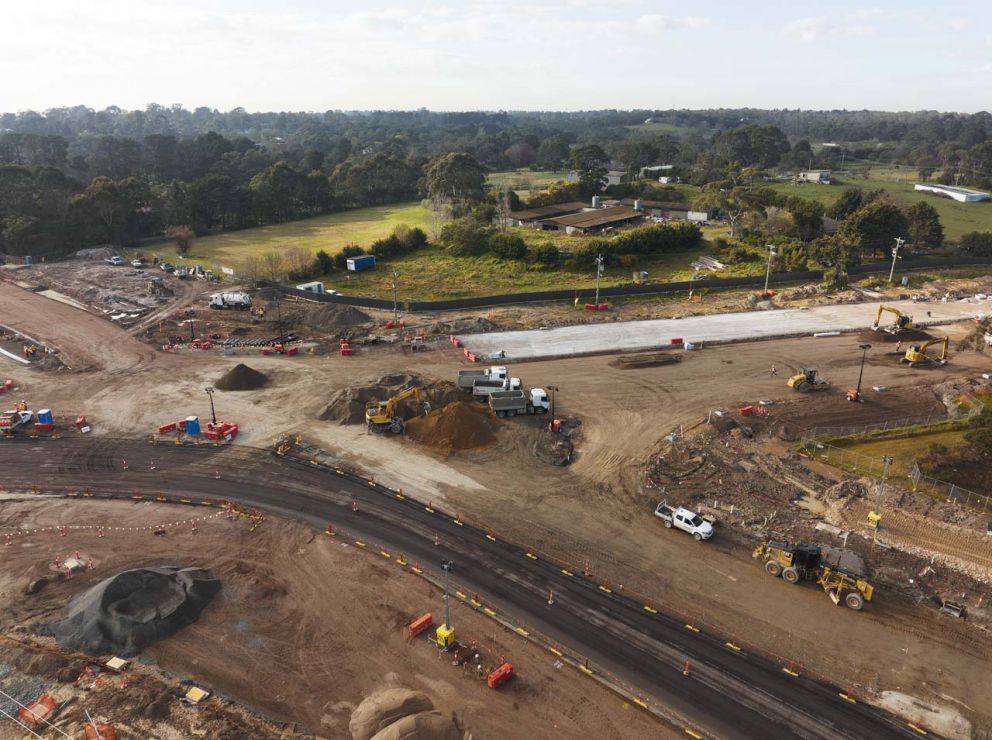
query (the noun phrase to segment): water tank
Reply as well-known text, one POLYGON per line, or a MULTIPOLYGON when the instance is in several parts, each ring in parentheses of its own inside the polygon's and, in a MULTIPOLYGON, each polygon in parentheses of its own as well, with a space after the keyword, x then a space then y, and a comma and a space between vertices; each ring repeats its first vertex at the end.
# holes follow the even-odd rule
POLYGON ((592 198, 592 202, 591 204, 593 208, 599 208, 601 204, 601 200, 599 196, 595 194, 592 198))

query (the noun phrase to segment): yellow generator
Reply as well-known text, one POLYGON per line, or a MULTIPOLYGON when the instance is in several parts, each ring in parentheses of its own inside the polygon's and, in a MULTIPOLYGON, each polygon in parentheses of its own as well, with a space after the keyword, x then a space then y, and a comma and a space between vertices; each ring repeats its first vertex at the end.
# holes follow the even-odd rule
POLYGON ((872 600, 873 586, 863 578, 864 564, 860 557, 851 552, 832 548, 825 548, 813 543, 802 543, 794 545, 784 542, 771 540, 757 546, 752 556, 763 561, 766 572, 775 577, 781 576, 787 583, 794 584, 804 581, 814 581, 821 586, 835 604, 839 604, 842 598, 846 606, 854 610, 861 610, 865 602, 872 600))
POLYGON ((820 376, 816 368, 803 368, 798 374, 794 375, 787 380, 788 387, 803 393, 814 391, 826 390, 829 386, 828 382, 820 376))

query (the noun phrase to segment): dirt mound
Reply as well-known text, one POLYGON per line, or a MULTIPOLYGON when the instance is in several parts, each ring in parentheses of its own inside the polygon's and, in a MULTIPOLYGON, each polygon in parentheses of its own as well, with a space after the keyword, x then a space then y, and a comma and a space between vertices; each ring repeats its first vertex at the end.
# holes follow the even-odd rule
POLYGON ((500 325, 488 318, 481 316, 477 317, 465 317, 435 322, 429 326, 428 332, 432 334, 484 333, 501 329, 500 325))
POLYGON ((543 424, 533 447, 533 453, 541 461, 551 465, 560 467, 571 464, 574 458, 575 441, 578 437, 581 421, 574 417, 566 417, 559 420, 560 424, 559 431, 555 432, 551 430, 549 423, 543 424))
POLYGON ((403 688, 388 688, 374 693, 365 698, 353 712, 349 725, 349 730, 354 740, 369 740, 392 724, 406 716, 434 710, 434 703, 423 693, 403 688))
POLYGON ((114 252, 112 246, 104 246, 84 249, 76 251, 72 256, 77 259, 97 261, 106 259, 112 256, 114 252))
POLYGON ((104 580, 72 599, 65 619, 49 623, 42 628, 41 633, 53 636, 64 647, 94 654, 114 653, 125 657, 135 655, 149 645, 171 635, 197 620, 200 614, 220 588, 220 581, 207 569, 162 566, 128 570, 104 580))
POLYGON ((846 480, 831 486, 824 491, 824 497, 828 500, 838 500, 852 498, 862 498, 866 497, 868 490, 867 481, 861 480, 846 480))
POLYGON ((327 303, 316 305, 309 305, 292 315, 290 321, 301 324, 315 330, 331 330, 368 324, 373 321, 369 315, 352 306, 332 303, 327 303))
MULTIPOLYGON (((334 394, 320 417, 323 420, 337 421, 341 424, 353 424, 364 423, 365 407, 368 401, 384 401, 402 390, 412 387, 420 388, 433 408, 439 408, 462 397, 455 384, 448 381, 438 381, 429 383, 421 376, 409 374, 394 374, 381 377, 376 381, 367 385, 345 388, 334 394)), ((395 412, 405 420, 410 419, 423 413, 423 405, 412 397, 399 403, 395 412)))
POLYGON ((263 387, 268 382, 268 378, 265 374, 251 368, 243 363, 239 363, 215 382, 215 387, 223 391, 239 391, 252 390, 263 387))
POLYGON ((931 335, 924 331, 917 329, 902 329, 895 333, 891 333, 879 330, 865 329, 858 334, 858 338, 868 343, 894 343, 898 341, 906 342, 920 340, 927 340, 933 338, 931 335))
POLYGON ((406 716, 386 727, 375 735, 371 740, 461 740, 465 735, 458 727, 452 718, 443 716, 440 712, 435 710, 406 716))
POLYGON ((682 360, 682 355, 663 352, 658 353, 631 355, 623 355, 614 359, 609 362, 610 366, 620 369, 632 369, 645 368, 678 363, 682 360))
POLYGON ((406 428, 407 436, 417 443, 438 449, 449 450, 463 450, 486 446, 494 442, 499 423, 488 407, 474 402, 456 401, 426 415, 409 420, 406 428))

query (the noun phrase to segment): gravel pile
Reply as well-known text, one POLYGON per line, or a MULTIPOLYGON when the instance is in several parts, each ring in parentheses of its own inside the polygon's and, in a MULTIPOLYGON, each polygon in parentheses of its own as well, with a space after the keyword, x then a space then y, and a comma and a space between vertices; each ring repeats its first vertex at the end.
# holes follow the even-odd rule
POLYGON ((215 382, 215 387, 220 390, 227 391, 241 391, 258 389, 267 384, 268 378, 265 374, 255 370, 244 364, 240 363, 225 374, 215 382))
POLYGON ((409 420, 406 427, 407 436, 419 444, 441 450, 463 450, 483 447, 495 442, 499 423, 489 408, 476 402, 456 401, 426 415, 409 420))

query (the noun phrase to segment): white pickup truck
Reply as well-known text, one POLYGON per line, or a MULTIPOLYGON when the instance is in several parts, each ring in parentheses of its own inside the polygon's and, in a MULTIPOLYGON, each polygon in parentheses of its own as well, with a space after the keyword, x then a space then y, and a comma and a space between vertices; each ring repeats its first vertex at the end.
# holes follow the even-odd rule
POLYGON ((682 507, 672 507, 663 501, 657 505, 654 514, 663 520, 666 528, 674 527, 690 533, 696 541, 711 539, 714 533, 713 525, 697 513, 682 507))

